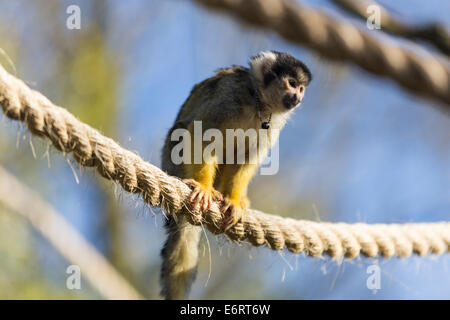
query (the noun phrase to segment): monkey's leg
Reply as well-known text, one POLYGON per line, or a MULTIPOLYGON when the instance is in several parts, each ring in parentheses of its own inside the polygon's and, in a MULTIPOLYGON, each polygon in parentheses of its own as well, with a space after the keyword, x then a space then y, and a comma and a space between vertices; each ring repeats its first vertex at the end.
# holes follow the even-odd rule
POLYGON ((210 161, 199 164, 185 165, 186 176, 193 179, 186 179, 182 181, 193 187, 193 190, 189 198, 189 199, 194 207, 195 208, 199 207, 202 211, 208 209, 211 205, 213 200, 222 200, 222 194, 213 188, 215 175, 217 168, 217 163, 215 159, 211 159, 210 161))
POLYGON ((225 216, 223 226, 225 231, 241 219, 244 210, 248 208, 249 202, 246 195, 249 182, 257 170, 257 165, 249 164, 244 164, 242 165, 227 165, 225 166, 221 177, 220 190, 225 196, 225 203, 221 210, 225 216))

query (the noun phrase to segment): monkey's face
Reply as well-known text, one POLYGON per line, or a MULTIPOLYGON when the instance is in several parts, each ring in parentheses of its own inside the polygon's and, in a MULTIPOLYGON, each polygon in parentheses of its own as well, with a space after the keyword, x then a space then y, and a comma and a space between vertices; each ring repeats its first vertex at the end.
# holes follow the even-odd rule
POLYGON ((306 89, 312 78, 311 72, 305 64, 291 55, 286 53, 282 53, 274 51, 267 51, 259 54, 251 59, 250 64, 253 73, 255 77, 261 84, 261 94, 266 104, 270 106, 274 112, 285 112, 291 110, 300 105, 303 99, 306 89))
POLYGON ((283 95, 282 102, 283 106, 288 110, 296 107, 300 104, 303 99, 305 91, 305 86, 301 84, 298 80, 290 77, 286 77, 282 79, 282 85, 284 93, 283 95))
POLYGON ((265 99, 275 110, 272 111, 284 112, 293 109, 299 106, 303 99, 306 89, 306 84, 300 82, 298 78, 286 75, 285 76, 277 77, 266 87, 265 93, 265 99))

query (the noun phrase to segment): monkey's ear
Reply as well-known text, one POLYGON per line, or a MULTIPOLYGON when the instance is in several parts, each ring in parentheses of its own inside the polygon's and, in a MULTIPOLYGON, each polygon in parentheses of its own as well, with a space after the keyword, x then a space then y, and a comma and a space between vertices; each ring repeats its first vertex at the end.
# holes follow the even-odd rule
POLYGON ((262 52, 255 56, 253 56, 250 60, 250 65, 252 74, 254 75, 256 79, 262 83, 264 83, 264 80, 265 76, 270 70, 275 62, 277 58, 276 54, 274 52, 270 51, 265 51, 267 52, 262 52))

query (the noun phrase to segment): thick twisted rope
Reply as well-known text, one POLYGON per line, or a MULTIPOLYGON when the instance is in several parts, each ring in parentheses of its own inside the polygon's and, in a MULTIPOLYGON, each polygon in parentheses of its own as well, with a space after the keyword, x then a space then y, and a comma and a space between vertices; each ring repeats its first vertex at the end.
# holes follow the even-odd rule
POLYGON ((288 0, 197 0, 197 2, 212 8, 222 9, 237 16, 243 20, 258 26, 270 28, 288 40, 304 45, 316 51, 325 57, 336 60, 344 60, 352 62, 371 73, 388 77, 392 79, 409 91, 444 103, 443 108, 450 111, 450 68, 448 64, 441 63, 438 59, 419 55, 411 51, 392 45, 380 42, 374 37, 360 30, 351 24, 344 21, 339 21, 317 10, 306 8, 301 5, 288 0))
POLYGON ((447 56, 450 56, 450 34, 442 23, 431 23, 416 25, 408 24, 389 12, 386 8, 382 7, 376 0, 332 0, 334 3, 350 13, 363 19, 367 19, 372 15, 366 11, 369 6, 377 6, 380 10, 381 29, 392 34, 414 40, 421 40, 430 44, 447 56))
MULTIPOLYGON (((221 233, 220 229, 222 216, 217 203, 213 203, 212 208, 204 213, 190 209, 185 204, 191 192, 190 188, 177 178, 168 175, 158 168, 147 162, 134 153, 123 148, 113 140, 102 135, 96 130, 78 120, 66 110, 55 105, 40 93, 31 89, 22 81, 10 74, 0 65, 0 104, 5 115, 9 118, 25 122, 32 133, 38 136, 48 138, 58 150, 67 153, 72 152, 76 160, 83 166, 95 166, 103 177, 118 182, 127 192, 140 193, 147 204, 160 207, 173 216, 184 214, 190 223, 197 225, 203 223, 212 233, 221 233)), ((325 253, 336 258, 348 257, 353 258, 361 254, 372 257, 380 254, 386 257, 398 256, 403 257, 410 256, 413 252, 423 255, 430 253, 440 254, 448 251, 450 246, 450 222, 407 224, 378 225, 331 223, 320 223, 290 219, 264 213, 254 210, 247 210, 242 220, 227 231, 226 235, 232 240, 241 241, 246 240, 256 246, 265 245, 274 250, 287 249, 293 253, 303 252, 312 256, 319 256, 325 253)))

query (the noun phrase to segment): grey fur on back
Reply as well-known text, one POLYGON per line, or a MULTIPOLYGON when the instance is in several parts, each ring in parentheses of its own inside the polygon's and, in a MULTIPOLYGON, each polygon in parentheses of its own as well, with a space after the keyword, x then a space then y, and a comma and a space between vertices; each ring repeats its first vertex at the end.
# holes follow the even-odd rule
POLYGON ((171 175, 174 175, 180 178, 186 178, 184 174, 183 165, 175 165, 171 160, 171 151, 174 145, 179 142, 170 140, 173 130, 182 128, 186 129, 196 120, 202 121, 202 126, 203 130, 223 127, 223 120, 226 118, 231 125, 237 117, 242 115, 244 106, 257 108, 255 98, 256 92, 252 77, 249 69, 239 66, 234 66, 233 68, 221 69, 217 71, 216 75, 201 82, 194 86, 189 97, 182 106, 172 127, 168 132, 162 154, 162 169, 171 175), (236 97, 239 97, 240 101, 236 101, 236 97))
MULTIPOLYGON (((220 69, 215 76, 205 80, 194 86, 189 97, 180 109, 174 124, 167 134, 162 153, 162 167, 168 174, 183 178, 187 178, 183 169, 183 164, 175 165, 171 160, 171 150, 178 141, 171 141, 171 135, 174 130, 182 128, 187 129, 196 120, 202 121, 202 129, 223 127, 223 119, 233 120, 241 115, 243 106, 255 106, 255 91, 249 69, 235 66, 229 69, 220 69), (241 101, 234 101, 238 96, 241 101)), ((185 298, 196 276, 198 260, 198 248, 201 232, 201 227, 189 225, 182 217, 177 221, 170 217, 166 224, 168 237, 161 252, 163 260, 161 275, 162 295, 167 299, 181 299, 185 298)))

